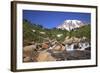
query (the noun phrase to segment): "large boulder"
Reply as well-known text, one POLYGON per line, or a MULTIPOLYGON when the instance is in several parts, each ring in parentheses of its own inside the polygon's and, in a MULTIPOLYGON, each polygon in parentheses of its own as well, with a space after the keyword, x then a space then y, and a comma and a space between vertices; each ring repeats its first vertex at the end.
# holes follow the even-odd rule
POLYGON ((41 51, 38 56, 37 59, 38 62, 49 61, 55 61, 57 60, 53 57, 52 57, 50 53, 46 51, 41 51))
POLYGON ((65 46, 61 44, 56 44, 54 45, 48 49, 52 50, 53 53, 59 53, 65 51, 65 46))
POLYGON ((22 59, 24 60, 22 61, 26 62, 30 62, 31 58, 30 57, 26 57, 22 59))
MULTIPOLYGON (((23 58, 25 58, 29 59, 29 56, 30 58, 32 54, 36 48, 36 45, 31 45, 29 46, 25 46, 23 49, 23 58)), ((25 61, 26 61, 26 60, 25 59, 25 61)), ((28 60, 27 59, 27 61, 28 61, 28 60)))
POLYGON ((48 49, 49 47, 49 42, 44 42, 43 44, 42 42, 42 47, 40 48, 44 49, 48 49))
POLYGON ((66 44, 79 43, 81 40, 81 38, 73 37, 68 38, 70 37, 68 36, 67 36, 64 41, 63 43, 66 44))

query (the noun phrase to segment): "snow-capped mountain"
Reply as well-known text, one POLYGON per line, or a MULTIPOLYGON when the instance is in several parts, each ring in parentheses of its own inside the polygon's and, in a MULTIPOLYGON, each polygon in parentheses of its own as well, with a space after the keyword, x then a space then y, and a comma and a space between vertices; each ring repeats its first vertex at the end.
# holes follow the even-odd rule
POLYGON ((75 29, 75 28, 79 28, 85 25, 82 21, 78 20, 66 20, 63 22, 64 23, 60 25, 56 28, 60 29, 64 30, 64 29, 69 31, 75 29))

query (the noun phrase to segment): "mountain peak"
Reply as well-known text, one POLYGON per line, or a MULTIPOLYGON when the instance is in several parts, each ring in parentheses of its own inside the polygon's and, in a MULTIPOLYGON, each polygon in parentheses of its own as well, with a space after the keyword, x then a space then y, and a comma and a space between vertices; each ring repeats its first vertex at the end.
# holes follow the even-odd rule
POLYGON ((64 29, 69 31, 75 29, 75 28, 79 28, 85 25, 82 21, 78 20, 65 20, 62 24, 57 27, 59 29, 65 30, 64 29))

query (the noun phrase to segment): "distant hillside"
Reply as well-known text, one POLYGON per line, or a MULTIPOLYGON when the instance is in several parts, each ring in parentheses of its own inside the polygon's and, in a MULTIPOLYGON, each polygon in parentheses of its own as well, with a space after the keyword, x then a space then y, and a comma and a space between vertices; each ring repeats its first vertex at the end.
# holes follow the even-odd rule
POLYGON ((39 36, 44 36, 45 38, 46 34, 45 36, 40 34, 39 32, 41 31, 45 31, 44 30, 40 25, 32 24, 28 21, 27 20, 23 20, 23 38, 24 44, 26 44, 33 41, 36 42, 41 42, 42 40, 43 39, 39 36), (32 31, 35 30, 35 32, 32 31))
POLYGON ((89 39, 88 40, 92 39, 90 38, 91 36, 91 28, 90 24, 88 25, 86 25, 82 27, 77 30, 73 31, 71 31, 71 36, 82 37, 84 36, 89 39))
POLYGON ((64 40, 66 36, 71 36, 69 37, 73 36, 78 37, 83 37, 84 36, 88 38, 89 40, 90 38, 90 34, 91 36, 90 32, 91 34, 90 28, 91 30, 90 25, 86 25, 77 29, 73 30, 70 31, 70 32, 66 30, 59 29, 55 28, 49 29, 45 28, 42 26, 38 24, 30 24, 32 23, 26 20, 23 20, 23 41, 25 46, 28 42, 32 42, 32 41, 40 43, 43 42, 44 39, 47 38, 51 39, 55 39, 60 42, 64 41, 64 40))

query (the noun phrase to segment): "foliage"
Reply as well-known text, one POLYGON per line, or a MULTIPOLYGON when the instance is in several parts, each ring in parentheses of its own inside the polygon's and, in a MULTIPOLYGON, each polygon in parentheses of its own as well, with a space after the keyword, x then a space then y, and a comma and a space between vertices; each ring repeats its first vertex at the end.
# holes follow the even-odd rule
POLYGON ((88 38, 88 40, 90 40, 91 32, 90 24, 88 25, 86 25, 78 29, 70 31, 70 32, 66 30, 64 30, 53 28, 52 29, 42 28, 44 27, 38 24, 32 24, 28 21, 27 20, 23 20, 23 41, 25 41, 32 42, 32 41, 41 43, 41 41, 42 43, 45 38, 55 39, 59 41, 60 42, 64 41, 65 37, 68 36, 73 37, 71 36, 79 37, 83 37, 84 36, 88 38), (61 37, 57 37, 58 34, 62 34, 62 36, 61 37), (46 34, 41 34, 40 32, 44 32, 46 34), (34 30, 35 30, 35 32, 31 31, 34 30))

